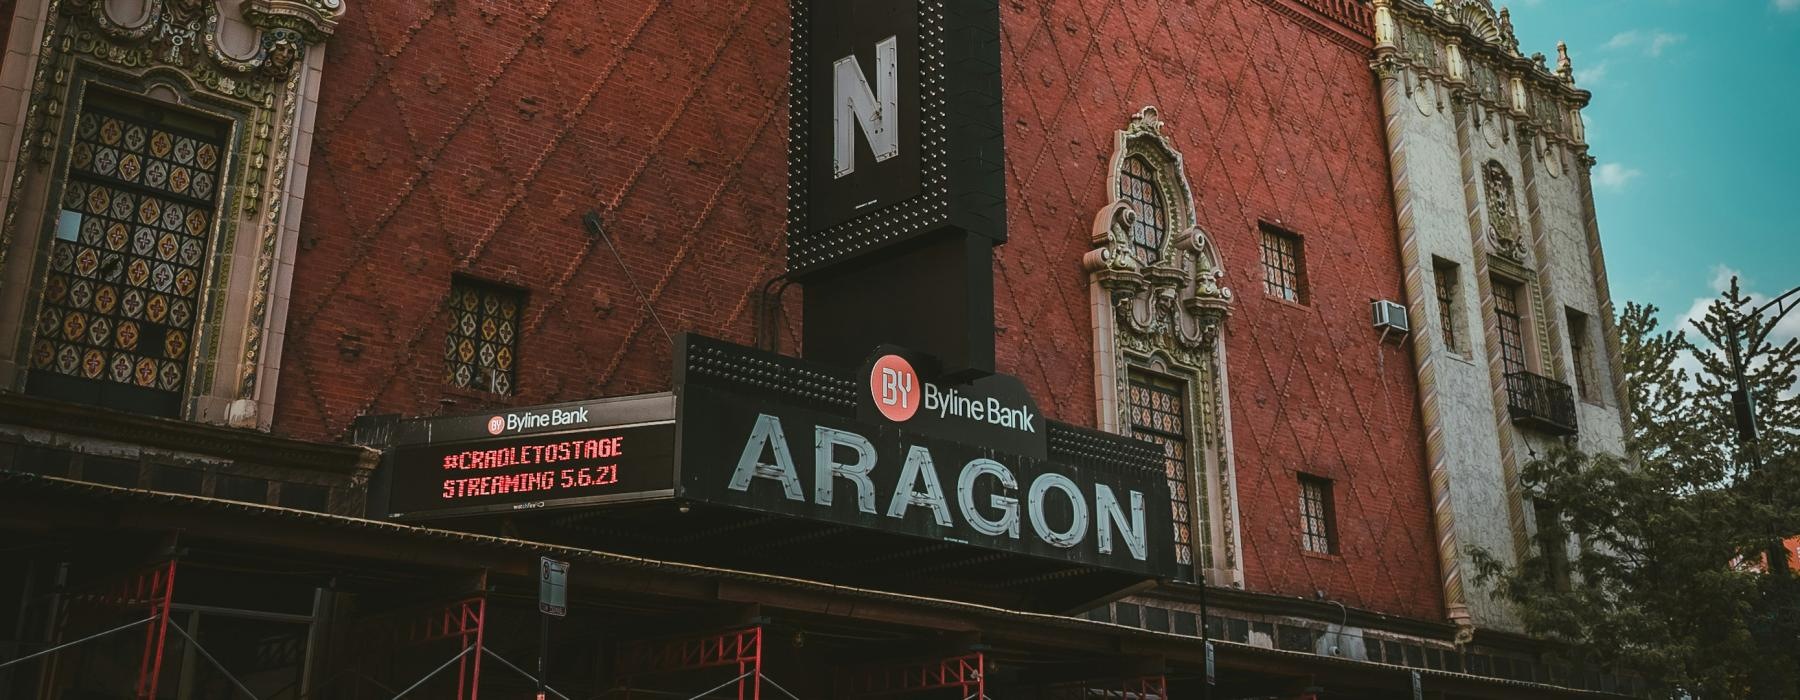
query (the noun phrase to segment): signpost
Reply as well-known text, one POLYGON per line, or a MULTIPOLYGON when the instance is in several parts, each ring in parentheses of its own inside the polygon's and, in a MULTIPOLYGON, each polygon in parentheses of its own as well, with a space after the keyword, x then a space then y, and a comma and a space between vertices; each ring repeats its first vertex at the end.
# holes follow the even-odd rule
POLYGON ((568 562, 540 557, 539 609, 541 614, 540 631, 540 650, 537 679, 538 687, 537 700, 545 700, 547 683, 550 617, 565 617, 567 613, 567 581, 569 566, 568 562))

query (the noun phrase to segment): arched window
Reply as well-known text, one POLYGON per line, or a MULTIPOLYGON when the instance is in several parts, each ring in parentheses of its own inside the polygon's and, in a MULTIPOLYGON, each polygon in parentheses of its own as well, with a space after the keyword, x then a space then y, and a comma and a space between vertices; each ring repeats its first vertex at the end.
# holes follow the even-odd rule
POLYGON ((1161 249, 1168 230, 1168 219, 1161 188, 1157 183, 1150 164, 1141 156, 1133 155, 1126 159, 1121 172, 1120 185, 1122 198, 1132 206, 1138 216, 1132 232, 1133 253, 1142 264, 1153 264, 1160 261, 1161 249))
POLYGON ((1160 447, 1171 499, 1168 507, 1147 511, 1172 522, 1180 580, 1218 585, 1242 582, 1230 437, 1227 425, 1222 327, 1230 306, 1231 291, 1222 284, 1223 272, 1209 239, 1200 228, 1180 152, 1172 146, 1155 107, 1146 107, 1115 135, 1115 148, 1107 169, 1109 201, 1096 216, 1090 241, 1097 247, 1082 258, 1097 303, 1094 326, 1097 421, 1101 429, 1137 437, 1160 447))

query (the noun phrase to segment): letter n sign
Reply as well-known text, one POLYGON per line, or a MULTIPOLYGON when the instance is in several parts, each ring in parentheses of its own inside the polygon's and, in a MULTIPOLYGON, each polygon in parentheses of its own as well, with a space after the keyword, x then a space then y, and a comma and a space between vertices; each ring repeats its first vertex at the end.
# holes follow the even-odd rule
POLYGON ((1005 241, 998 0, 792 0, 788 260, 790 272, 806 274, 938 230, 955 227, 998 243, 1005 241))

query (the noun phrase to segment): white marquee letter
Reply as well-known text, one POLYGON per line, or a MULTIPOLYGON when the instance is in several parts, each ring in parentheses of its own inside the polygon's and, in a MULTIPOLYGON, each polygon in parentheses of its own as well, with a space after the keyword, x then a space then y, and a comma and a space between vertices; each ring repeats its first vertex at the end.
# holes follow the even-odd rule
POLYGON ((936 522, 939 526, 948 527, 954 525, 930 454, 923 446, 914 445, 910 447, 888 508, 887 515, 894 518, 904 518, 908 507, 914 505, 925 506, 932 510, 936 522), (915 488, 919 481, 924 481, 924 492, 915 488))
POLYGON ((1111 488, 1103 484, 1095 484, 1095 494, 1098 550, 1100 554, 1110 554, 1113 550, 1113 529, 1117 528, 1124 536, 1125 543, 1133 558, 1142 561, 1147 557, 1144 496, 1140 491, 1129 491, 1131 506, 1131 516, 1128 524, 1119 502, 1111 488))
POLYGON ((1035 479, 1030 487, 1028 497, 1028 510, 1034 528, 1047 543, 1060 548, 1071 548, 1081 543, 1087 531, 1089 515, 1086 504, 1076 484, 1067 477, 1054 473, 1044 473, 1035 479), (1061 491, 1069 501, 1073 517, 1067 530, 1061 532, 1051 531, 1044 509, 1044 498, 1050 489, 1061 491))
POLYGON ((1017 478, 1003 465, 990 459, 977 459, 968 463, 959 475, 957 488, 959 505, 965 518, 976 531, 993 536, 1007 535, 1016 540, 1020 535, 1020 524, 1017 498, 996 493, 990 496, 990 505, 1002 513, 999 520, 989 520, 977 511, 974 501, 975 493, 974 488, 976 479, 985 475, 992 475, 998 479, 1001 487, 1010 490, 1017 490, 1017 478))
POLYGON ((860 126, 869 142, 877 164, 899 155, 899 132, 898 43, 895 35, 881 41, 875 46, 877 88, 872 90, 856 57, 852 55, 834 62, 834 155, 835 177, 842 178, 854 172, 855 164, 853 127, 860 126))
POLYGON ((816 425, 815 432, 815 503, 822 506, 829 506, 833 504, 834 477, 841 477, 849 480, 856 486, 858 509, 862 512, 872 514, 876 512, 873 483, 869 475, 876 463, 875 448, 864 436, 816 425), (837 462, 835 458, 836 446, 845 446, 855 450, 857 457, 854 465, 837 462))
POLYGON ((731 489, 748 493, 751 477, 775 480, 782 483, 786 499, 797 501, 805 500, 790 451, 788 447, 778 417, 766 414, 760 414, 740 457, 729 485, 731 489), (761 456, 768 447, 773 447, 775 464, 761 463, 761 456))

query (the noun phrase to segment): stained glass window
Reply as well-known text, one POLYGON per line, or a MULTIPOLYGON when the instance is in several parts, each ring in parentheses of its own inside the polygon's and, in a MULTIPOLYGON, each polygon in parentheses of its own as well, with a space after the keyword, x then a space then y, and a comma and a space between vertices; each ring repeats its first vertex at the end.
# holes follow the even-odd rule
POLYGON ((177 416, 187 384, 224 153, 224 125, 143 104, 92 94, 79 117, 69 157, 69 170, 50 248, 50 269, 37 318, 28 386, 32 393, 158 415, 177 416))
POLYGON ((1265 289, 1268 294, 1294 303, 1304 303, 1303 292, 1303 273, 1299 238, 1291 234, 1266 227, 1262 231, 1261 256, 1265 274, 1265 289))
POLYGON ((1190 442, 1188 438, 1187 417, 1188 408, 1181 383, 1134 372, 1129 387, 1130 419, 1133 437, 1161 446, 1165 459, 1165 472, 1171 496, 1171 516, 1174 527, 1177 560, 1185 568, 1192 567, 1195 548, 1201 552, 1203 566, 1210 566, 1209 548, 1203 499, 1191 498, 1190 442), (1197 518, 1190 512, 1196 503, 1201 509, 1197 518), (1199 531, 1198 543, 1195 536, 1196 523, 1199 531))
POLYGON ((1161 250, 1168 227, 1167 215, 1161 190, 1147 161, 1139 156, 1131 156, 1125 160, 1120 179, 1122 197, 1132 206, 1137 215, 1132 234, 1134 252, 1140 262, 1151 265, 1160 259, 1161 250))
POLYGON ((1324 554, 1335 554, 1337 550, 1331 482, 1323 478, 1302 474, 1299 478, 1301 496, 1300 500, 1303 548, 1308 551, 1324 554))
POLYGON ((518 290, 458 278, 453 284, 448 303, 450 326, 446 344, 446 382, 452 386, 510 396, 515 387, 518 326, 525 296, 518 290))

